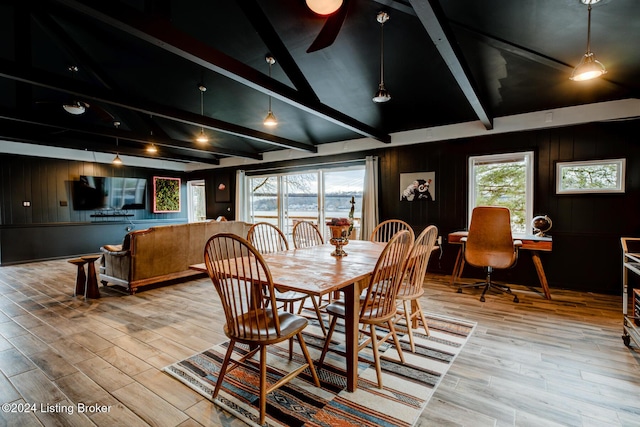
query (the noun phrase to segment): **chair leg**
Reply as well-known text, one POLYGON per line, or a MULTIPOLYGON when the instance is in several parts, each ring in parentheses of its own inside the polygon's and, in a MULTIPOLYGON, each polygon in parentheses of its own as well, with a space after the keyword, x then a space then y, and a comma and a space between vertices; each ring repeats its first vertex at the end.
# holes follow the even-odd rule
POLYGON ((378 388, 383 389, 382 379, 382 375, 379 356, 378 347, 378 342, 374 324, 369 324, 370 330, 371 345, 372 347, 378 384, 378 388))
POLYGON ((326 337, 327 333, 322 317, 318 304, 316 300, 312 295, 311 298, 314 308, 316 314, 318 318, 319 323, 324 336, 326 337))
POLYGON ((314 383, 317 387, 321 387, 320 383, 319 378, 313 364, 313 360, 311 358, 301 333, 297 334, 299 344, 301 348, 303 354, 306 360, 313 379, 314 383))
POLYGON ((392 321, 388 321, 388 326, 394 340, 395 345, 402 364, 406 363, 405 362, 404 356, 402 351, 400 342, 396 332, 395 327, 392 321))
POLYGON ((337 316, 333 316, 330 325, 329 330, 325 339, 325 343, 322 351, 321 356, 317 363, 318 367, 322 367, 324 359, 329 348, 330 342, 331 342, 331 338, 337 323, 337 316))
POLYGON ((429 327, 428 329, 428 324, 424 315, 424 313, 421 307, 419 300, 415 300, 416 308, 417 313, 419 318, 423 325, 425 332, 425 333, 428 337, 430 334, 429 327))
POLYGON ((415 349, 414 340, 412 329, 412 322, 413 314, 410 310, 410 300, 403 300, 403 307, 405 320, 407 327, 410 342, 411 352, 415 353, 415 349))
POLYGON ((260 351, 260 389, 259 412, 260 412, 259 419, 259 424, 263 426, 266 414, 266 394, 267 384, 266 380, 267 374, 266 357, 267 355, 266 346, 261 346, 260 351))
POLYGON ((221 387, 233 350, 234 350, 235 342, 232 340, 229 344, 228 348, 221 366, 213 393, 211 398, 215 399, 221 387))

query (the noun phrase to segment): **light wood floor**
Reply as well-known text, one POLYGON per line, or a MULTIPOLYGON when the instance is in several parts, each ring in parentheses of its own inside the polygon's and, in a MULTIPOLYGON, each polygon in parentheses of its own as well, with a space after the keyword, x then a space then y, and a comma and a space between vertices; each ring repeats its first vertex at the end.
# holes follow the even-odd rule
MULTIPOLYGON (((86 302, 71 296, 76 268, 64 260, 0 267, 0 402, 36 405, 37 412, 0 412, 0 425, 32 426, 145 426, 245 425, 162 372, 163 367, 222 341, 222 315, 209 279, 201 279, 142 292, 131 297, 101 287, 103 298, 86 302), (77 404, 96 405, 110 412, 77 412, 77 404)), ((640 426, 640 350, 625 347, 621 339, 621 297, 552 290, 553 301, 544 300, 536 289, 514 287, 522 302, 515 304, 509 298, 490 294, 485 303, 478 302, 478 291, 472 288, 459 295, 447 285, 448 276, 429 276, 425 284, 424 309, 478 322, 478 327, 422 414, 419 426, 465 425, 472 426, 640 426)))

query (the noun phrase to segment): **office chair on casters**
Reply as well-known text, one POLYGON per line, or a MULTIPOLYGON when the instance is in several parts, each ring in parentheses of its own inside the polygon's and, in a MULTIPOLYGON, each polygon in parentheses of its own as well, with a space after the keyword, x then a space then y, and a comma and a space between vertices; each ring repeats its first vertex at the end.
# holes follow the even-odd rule
POLYGON ((513 240, 511 231, 510 214, 509 208, 493 206, 480 206, 473 209, 470 226, 467 237, 462 239, 465 262, 473 266, 485 268, 486 274, 486 281, 469 285, 460 285, 457 292, 462 293, 462 287, 477 287, 485 285, 480 298, 481 303, 485 301, 485 294, 491 288, 514 296, 514 303, 520 302, 517 296, 513 294, 508 286, 493 283, 491 276, 494 269, 505 269, 513 267, 517 263, 518 249, 523 243, 519 240, 513 240))

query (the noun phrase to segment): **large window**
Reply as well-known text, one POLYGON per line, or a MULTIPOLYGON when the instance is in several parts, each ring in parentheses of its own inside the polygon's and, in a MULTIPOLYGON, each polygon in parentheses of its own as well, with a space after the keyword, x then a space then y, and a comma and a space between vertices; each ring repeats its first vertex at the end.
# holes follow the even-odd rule
POLYGON ((531 230, 529 226, 533 216, 533 152, 521 152, 517 153, 511 153, 469 157, 469 219, 474 206, 501 206, 509 208, 511 212, 512 232, 528 234, 531 230))
POLYGON ((303 220, 310 221, 317 225, 326 237, 325 222, 335 217, 348 217, 352 198, 355 202, 354 221, 356 232, 359 232, 364 182, 364 165, 347 167, 318 169, 287 173, 258 175, 246 175, 246 187, 251 222, 268 222, 277 226, 290 238, 295 222, 303 220))

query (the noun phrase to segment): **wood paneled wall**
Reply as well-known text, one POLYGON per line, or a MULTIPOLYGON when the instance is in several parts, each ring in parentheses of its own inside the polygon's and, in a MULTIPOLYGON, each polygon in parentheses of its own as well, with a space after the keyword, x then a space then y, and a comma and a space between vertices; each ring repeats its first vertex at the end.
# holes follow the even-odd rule
POLYGON ((0 155, 0 264, 4 264, 98 252, 101 244, 120 243, 128 228, 139 229, 161 224, 182 223, 187 222, 187 211, 186 174, 143 168, 116 166, 86 162, 14 155, 0 155), (74 211, 72 200, 72 182, 78 180, 80 175, 114 177, 147 178, 147 209, 127 211, 134 216, 126 218, 92 218, 93 211, 74 211), (182 208, 180 213, 153 214, 153 176, 179 177, 183 179, 181 192, 182 208), (30 208, 22 206, 25 201, 31 202, 30 208))

